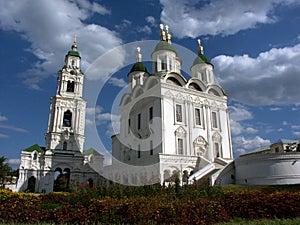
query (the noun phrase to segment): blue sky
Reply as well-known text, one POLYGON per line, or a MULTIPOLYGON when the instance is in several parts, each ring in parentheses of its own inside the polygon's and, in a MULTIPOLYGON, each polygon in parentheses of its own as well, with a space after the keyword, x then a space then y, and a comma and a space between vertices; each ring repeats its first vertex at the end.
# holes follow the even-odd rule
MULTIPOLYGON (((237 1, 232 0, 176 1, 158 0, 134 1, 38 0, 0 0, 0 41, 1 45, 0 58, 1 62, 0 73, 0 154, 8 158, 11 165, 17 168, 20 157, 20 151, 36 143, 44 147, 44 135, 47 129, 49 111, 50 97, 55 95, 57 71, 63 66, 65 55, 73 43, 73 35, 77 35, 78 49, 82 57, 82 71, 88 71, 94 61, 116 47, 138 41, 159 40, 159 23, 168 24, 173 43, 197 53, 197 38, 202 39, 206 55, 214 65, 216 78, 228 95, 233 148, 235 156, 245 153, 270 144, 281 138, 300 139, 300 90, 300 2, 296 0, 281 0, 237 1)), ((88 105, 86 125, 86 141, 85 148, 93 147, 99 151, 110 150, 110 136, 118 131, 119 119, 116 100, 126 85, 129 66, 125 63, 126 53, 120 51, 108 60, 112 67, 118 68, 120 72, 110 71, 108 67, 96 77, 86 76, 85 97, 89 102, 88 90, 94 85, 102 87, 96 105, 88 105), (101 144, 91 134, 96 125, 101 144)), ((132 63, 136 60, 133 53, 132 63)))

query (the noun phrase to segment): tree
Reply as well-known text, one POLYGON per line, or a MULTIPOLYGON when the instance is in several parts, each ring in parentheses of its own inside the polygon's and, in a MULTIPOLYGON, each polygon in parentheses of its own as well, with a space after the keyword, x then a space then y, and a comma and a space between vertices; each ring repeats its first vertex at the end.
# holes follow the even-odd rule
POLYGON ((3 156, 1 157, 0 158, 0 188, 4 188, 6 180, 7 175, 12 171, 12 169, 9 165, 9 164, 4 161, 8 160, 3 156))

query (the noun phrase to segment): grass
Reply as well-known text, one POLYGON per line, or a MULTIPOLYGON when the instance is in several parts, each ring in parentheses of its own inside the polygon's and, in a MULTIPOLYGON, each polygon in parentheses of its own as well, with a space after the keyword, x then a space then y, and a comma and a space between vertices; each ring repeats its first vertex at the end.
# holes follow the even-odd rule
POLYGON ((264 192, 271 193, 276 191, 293 192, 299 192, 300 190, 300 184, 288 185, 240 185, 234 184, 232 185, 227 185, 221 186, 221 189, 224 190, 234 191, 247 190, 259 190, 264 192))
POLYGON ((251 221, 247 220, 237 219, 230 222, 224 223, 219 223, 215 225, 299 225, 300 223, 300 218, 295 218, 293 219, 279 219, 269 220, 265 219, 259 220, 255 220, 251 221))
MULTIPOLYGON (((225 223, 219 223, 215 225, 299 225, 300 223, 300 218, 295 218, 293 219, 282 219, 266 220, 264 219, 260 220, 256 220, 250 221, 246 220, 236 219, 233 221, 225 223)), ((30 225, 30 224, 18 223, 9 223, 11 224, 4 223, 0 223, 0 225, 30 225)), ((32 224, 33 225, 54 225, 50 223, 38 223, 36 224, 32 224)), ((98 225, 96 224, 90 224, 93 225, 98 225)), ((63 225, 65 224, 60 224, 63 225)))

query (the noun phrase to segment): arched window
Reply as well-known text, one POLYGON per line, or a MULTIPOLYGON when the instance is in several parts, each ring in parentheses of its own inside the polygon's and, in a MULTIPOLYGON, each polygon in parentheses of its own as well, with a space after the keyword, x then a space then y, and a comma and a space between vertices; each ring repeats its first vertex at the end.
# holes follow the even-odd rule
POLYGON ((63 142, 63 150, 67 150, 67 142, 65 142, 67 141, 63 142))
POLYGON ((200 87, 198 87, 200 86, 195 83, 190 83, 188 87, 191 89, 195 90, 202 91, 200 87))
POLYGON ((208 93, 213 95, 220 96, 220 95, 216 90, 212 89, 211 88, 208 92, 208 93))
POLYGON ((181 84, 176 78, 172 77, 168 77, 166 81, 168 83, 180 86, 183 86, 181 84))
POLYGON ((175 132, 176 142, 176 150, 177 148, 176 154, 180 155, 184 155, 187 154, 185 144, 186 146, 186 142, 185 140, 186 136, 186 132, 183 127, 179 127, 175 132))
POLYGON ((33 156, 33 160, 37 160, 37 153, 35 152, 33 156))
POLYGON ((67 92, 74 92, 74 81, 68 81, 67 84, 67 92))
POLYGON ((165 170, 164 173, 164 178, 163 176, 164 181, 169 181, 170 177, 171 177, 170 172, 169 170, 165 170))
POLYGON ((88 179, 88 184, 91 189, 94 185, 93 179, 91 178, 88 179))
POLYGON ((213 144, 214 156, 215 158, 220 157, 222 157, 222 139, 221 135, 217 132, 213 135, 212 140, 213 138, 213 144))
POLYGON ((68 110, 64 113, 63 120, 63 126, 67 127, 71 127, 72 123, 71 125, 72 118, 72 114, 70 110, 68 110))

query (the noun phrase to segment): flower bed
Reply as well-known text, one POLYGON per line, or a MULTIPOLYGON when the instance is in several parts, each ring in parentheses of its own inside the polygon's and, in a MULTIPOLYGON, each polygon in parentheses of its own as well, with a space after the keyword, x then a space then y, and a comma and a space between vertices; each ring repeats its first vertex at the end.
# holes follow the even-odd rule
POLYGON ((5 223, 39 223, 66 224, 212 224, 229 221, 235 218, 250 219, 273 218, 294 218, 300 216, 300 192, 274 191, 270 193, 257 190, 237 190, 233 191, 216 187, 211 187, 199 184, 181 187, 163 187, 158 185, 139 187, 126 187, 118 185, 109 186, 103 186, 93 189, 86 187, 77 188, 76 192, 64 193, 50 193, 42 195, 38 195, 23 193, 16 193, 5 190, 0 190, 0 222, 5 223))

